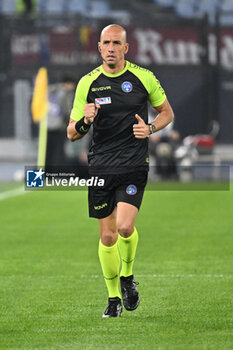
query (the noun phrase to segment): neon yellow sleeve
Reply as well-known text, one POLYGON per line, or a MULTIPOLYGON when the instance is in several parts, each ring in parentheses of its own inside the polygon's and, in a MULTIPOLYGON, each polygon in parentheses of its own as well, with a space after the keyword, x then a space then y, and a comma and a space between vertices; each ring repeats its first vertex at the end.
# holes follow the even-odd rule
POLYGON ((87 98, 89 91, 90 87, 94 80, 98 78, 98 76, 102 73, 101 66, 95 69, 81 78, 77 86, 74 100, 73 107, 71 111, 70 118, 76 121, 80 120, 84 115, 84 108, 86 104, 88 104, 87 98))
POLYGON ((159 81, 152 72, 144 68, 139 67, 135 64, 129 62, 128 66, 128 70, 138 77, 144 86, 148 93, 148 98, 150 102, 153 107, 156 107, 162 104, 166 99, 166 95, 162 87, 161 86, 159 81))
POLYGON ((73 107, 71 111, 70 118, 76 121, 80 120, 84 115, 84 106, 88 103, 87 100, 88 89, 87 88, 85 76, 82 78, 81 78, 77 86, 74 100, 73 107))
POLYGON ((155 107, 162 105, 166 99, 166 95, 159 81, 154 75, 152 72, 149 72, 148 77, 148 90, 149 94, 148 98, 152 106, 155 107))

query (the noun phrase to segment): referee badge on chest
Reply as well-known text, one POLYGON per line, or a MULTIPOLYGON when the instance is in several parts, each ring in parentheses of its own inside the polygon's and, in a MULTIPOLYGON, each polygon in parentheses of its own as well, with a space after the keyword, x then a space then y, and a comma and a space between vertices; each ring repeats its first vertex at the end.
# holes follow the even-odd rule
POLYGON ((132 91, 133 87, 133 86, 130 82, 126 81, 122 83, 121 88, 124 92, 129 93, 132 91))

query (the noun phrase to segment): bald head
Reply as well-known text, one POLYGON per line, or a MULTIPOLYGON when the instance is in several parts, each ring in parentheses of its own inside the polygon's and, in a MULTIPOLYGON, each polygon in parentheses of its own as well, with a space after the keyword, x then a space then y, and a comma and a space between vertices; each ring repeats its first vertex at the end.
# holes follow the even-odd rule
POLYGON ((119 34, 121 37, 123 42, 126 43, 127 41, 127 36, 126 31, 122 26, 115 24, 111 24, 107 26, 101 31, 100 37, 100 41, 102 41, 102 39, 105 35, 106 34, 112 34, 110 33, 119 34))

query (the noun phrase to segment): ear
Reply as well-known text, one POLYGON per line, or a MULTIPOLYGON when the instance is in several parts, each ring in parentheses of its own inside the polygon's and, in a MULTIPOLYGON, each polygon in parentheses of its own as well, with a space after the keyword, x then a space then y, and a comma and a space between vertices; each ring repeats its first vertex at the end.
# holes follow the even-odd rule
POLYGON ((99 43, 98 41, 98 51, 101 53, 100 41, 99 43))
POLYGON ((124 54, 126 54, 128 52, 129 48, 129 44, 127 42, 125 45, 125 50, 124 54))

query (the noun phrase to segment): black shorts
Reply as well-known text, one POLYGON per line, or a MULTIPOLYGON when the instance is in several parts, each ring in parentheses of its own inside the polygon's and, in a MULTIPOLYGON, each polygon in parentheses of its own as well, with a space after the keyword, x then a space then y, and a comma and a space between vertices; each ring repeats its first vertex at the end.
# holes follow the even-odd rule
POLYGON ((141 204, 147 180, 148 175, 147 171, 138 171, 140 172, 122 174, 104 175, 98 177, 104 179, 104 187, 89 187, 88 191, 89 209, 89 216, 96 218, 104 218, 108 216, 112 213, 118 202, 125 202, 131 204, 139 209, 141 204))

